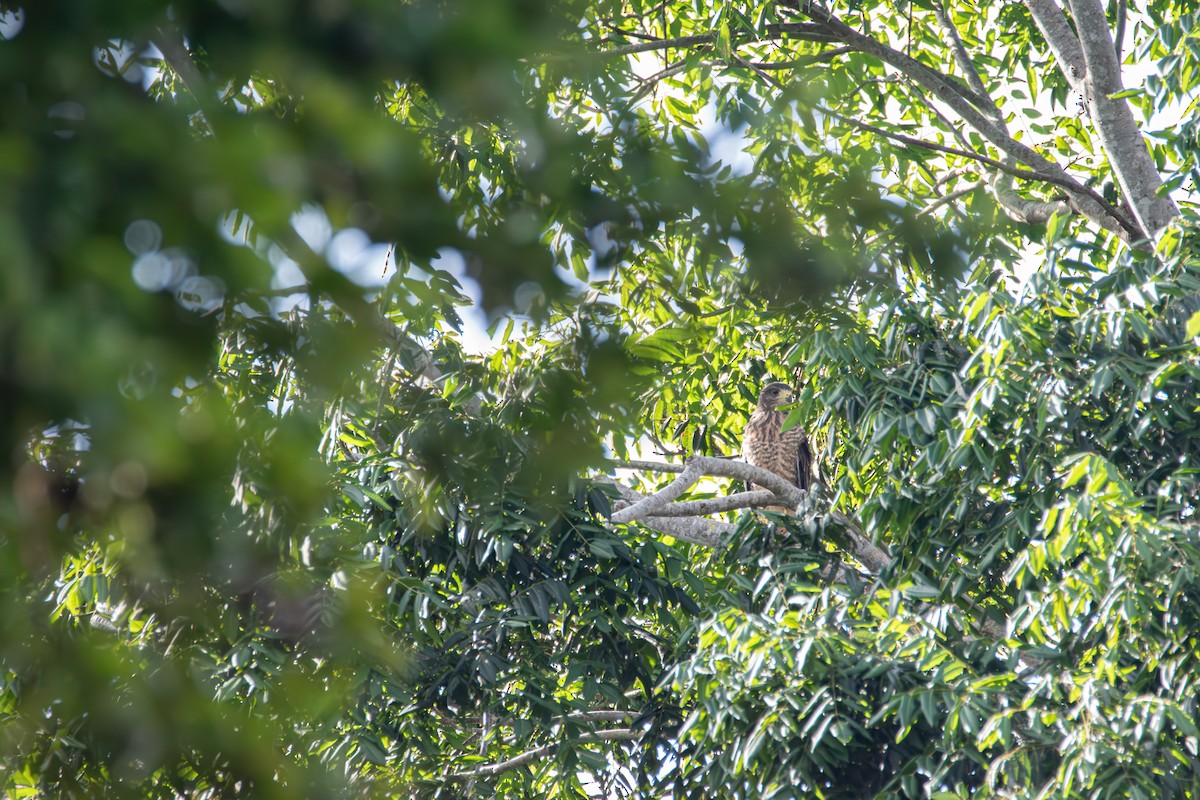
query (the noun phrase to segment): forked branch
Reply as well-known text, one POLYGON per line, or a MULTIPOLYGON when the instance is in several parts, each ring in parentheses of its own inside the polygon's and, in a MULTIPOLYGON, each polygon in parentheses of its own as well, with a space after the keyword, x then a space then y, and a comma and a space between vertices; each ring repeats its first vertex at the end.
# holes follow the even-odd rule
MULTIPOLYGON (((613 514, 612 521, 620 523, 638 522, 679 539, 704 546, 715 547, 734 529, 734 525, 704 518, 700 515, 742 509, 781 505, 795 507, 806 501, 807 493, 774 473, 737 460, 693 455, 683 466, 653 462, 616 462, 616 466, 633 469, 679 473, 679 477, 662 490, 647 496, 617 483, 619 494, 630 504, 613 514), (730 478, 766 487, 762 490, 743 492, 705 500, 674 502, 689 488, 705 476, 730 478)), ((844 531, 850 554, 872 572, 877 573, 891 566, 892 560, 888 553, 870 540, 859 524, 844 514, 834 511, 829 515, 844 531)))

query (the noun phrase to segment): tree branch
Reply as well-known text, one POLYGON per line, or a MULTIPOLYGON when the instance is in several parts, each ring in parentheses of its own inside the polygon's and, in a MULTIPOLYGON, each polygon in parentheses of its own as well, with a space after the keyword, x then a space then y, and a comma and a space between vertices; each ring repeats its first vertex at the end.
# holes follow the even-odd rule
POLYGON ((983 181, 976 181, 966 186, 951 192, 926 206, 917 213, 917 216, 928 216, 938 208, 952 203, 958 199, 972 193, 986 185, 983 181))
POLYGON ((1033 224, 1044 224, 1055 214, 1062 216, 1072 215, 1076 212, 1066 201, 1035 201, 1020 196, 1015 189, 1015 182, 1011 175, 1001 173, 996 175, 992 182, 992 194, 1010 217, 1018 221, 1033 224))
MULTIPOLYGON (((596 51, 586 54, 603 57, 609 57, 676 48, 699 44, 710 44, 717 38, 715 33, 696 35, 666 39, 658 39, 596 51)), ((574 58, 579 56, 569 56, 566 58, 574 58)))
MULTIPOLYGON (((1001 151, 1039 174, 1039 179, 1059 185, 1068 191, 1080 211, 1093 221, 1127 241, 1132 241, 1143 236, 1137 224, 1129 225, 1123 215, 1114 216, 1111 212, 1112 206, 1099 200, 1095 192, 1071 177, 1056 163, 1046 158, 1030 147, 1016 140, 981 111, 992 103, 991 98, 979 98, 970 89, 910 57, 869 36, 860 33, 815 4, 804 5, 804 12, 820 23, 836 38, 894 67, 930 92, 1001 151)), ((1011 172, 1011 167, 1006 167, 1004 171, 1011 172)))
MULTIPOLYGON (((694 483, 693 470, 703 475, 732 478, 768 486, 768 490, 744 492, 720 499, 731 500, 728 510, 766 503, 778 502, 781 496, 788 500, 803 501, 805 493, 778 476, 741 461, 693 455, 685 466, 658 462, 636 461, 618 461, 613 463, 621 468, 677 473, 687 478, 689 487, 694 483)), ((736 529, 734 525, 693 516, 665 516, 659 515, 637 519, 640 524, 675 538, 704 546, 716 547, 736 529)), ((851 554, 870 572, 879 574, 891 567, 894 561, 887 549, 874 543, 856 520, 840 511, 833 510, 827 515, 842 531, 851 554)), ((981 615, 978 625, 980 631, 992 641, 1002 642, 1008 638, 1005 627, 981 615)), ((658 498, 664 492, 648 497, 619 483, 613 483, 623 499, 631 503, 630 509, 646 500, 658 498)), ((681 502, 674 505, 689 509, 698 509, 717 500, 681 502)), ((682 481, 676 480, 668 489, 682 481)))
POLYGON ((877 134, 914 147, 955 155, 981 163, 1010 174, 1027 180, 1051 183, 1058 186, 1059 182, 1041 173, 1013 166, 973 151, 932 142, 894 132, 853 118, 823 106, 819 110, 844 122, 859 130, 877 134))
MULTIPOLYGON (((650 40, 637 43, 587 52, 582 56, 609 57, 713 43, 717 38, 717 33, 711 33, 671 38, 653 38, 639 32, 627 30, 610 26, 610 30, 630 37, 650 40)), ((788 36, 808 41, 825 42, 835 41, 834 37, 825 32, 817 25, 810 23, 782 23, 765 26, 766 36, 734 35, 743 42, 758 42, 769 41, 788 36)), ((544 60, 552 61, 573 60, 581 56, 577 54, 551 56, 544 60)))
POLYGON ((1078 39, 1068 23, 1064 12, 1054 0, 1022 0, 1030 12, 1035 24, 1041 32, 1058 64, 1060 70, 1071 86, 1082 93, 1082 83, 1086 69, 1082 49, 1078 39))
MULTIPOLYGON (((718 548, 724 539, 732 533, 735 528, 733 524, 697 517, 687 517, 681 518, 652 516, 639 520, 640 524, 678 540, 710 548, 718 548)), ((634 504, 645 498, 645 496, 619 483, 612 483, 625 501, 634 504)))
POLYGON ((638 460, 615 460, 611 462, 612 466, 618 469, 624 469, 668 473, 681 473, 686 469, 686 465, 669 463, 638 460))
POLYGON ((1114 47, 1118 64, 1122 62, 1122 52, 1125 36, 1127 16, 1127 0, 1116 0, 1116 26, 1114 36, 1114 47))
POLYGON ((493 776, 509 770, 517 768, 552 754, 566 744, 590 744, 615 741, 632 741, 641 738, 645 732, 626 728, 620 728, 582 734, 573 740, 548 743, 532 749, 506 760, 448 774, 446 780, 460 780, 493 776))
MULTIPOLYGON (((967 149, 949 148, 891 132, 841 115, 837 117, 861 129, 874 131, 910 145, 966 157, 1019 178, 1048 182, 1065 190, 1075 203, 1071 211, 1077 211, 1126 241, 1133 241, 1145 235, 1141 225, 1104 200, 1100 194, 1071 177, 1061 166, 1010 136, 997 107, 985 87, 950 19, 943 14, 956 60, 966 75, 967 86, 876 40, 857 31, 817 5, 808 2, 801 10, 817 22, 768 25, 766 38, 745 37, 747 41, 759 41, 791 34, 809 41, 843 42, 842 52, 860 51, 884 61, 929 91, 1011 159, 1032 169, 1025 170, 967 149)), ((639 43, 601 51, 595 55, 609 56, 713 43, 717 35, 712 33, 639 43)), ((997 198, 1007 202, 1005 207, 1022 219, 1037 219, 1062 209, 1023 199, 1013 193, 997 198)), ((1026 0, 1030 6, 1039 8, 1039 27, 1055 32, 1046 38, 1060 35, 1056 20, 1070 33, 1064 17, 1052 0, 1026 0)), ((1074 58, 1070 38, 1059 42, 1065 58, 1074 58)), ((738 58, 739 62, 766 78, 764 67, 738 58)), ((1079 75, 1083 75, 1083 63, 1080 55, 1079 75)), ((1169 219, 1177 213, 1172 203, 1169 219)), ((675 64, 676 71, 686 68, 675 64)))
POLYGON ((215 112, 218 106, 215 101, 215 95, 206 79, 197 67, 178 30, 159 25, 149 39, 163 56, 163 60, 180 79, 188 91, 193 97, 209 129, 215 133, 215 112))
POLYGON ((1163 182, 1127 101, 1115 96, 1124 90, 1117 51, 1109 32, 1107 17, 1100 0, 1069 0, 1075 21, 1086 69, 1084 84, 1089 112, 1102 145, 1109 157, 1116 179, 1144 235, 1150 237, 1169 224, 1180 212, 1170 197, 1158 193, 1163 182))
POLYGON ((720 546, 737 528, 733 524, 700 517, 668 517, 654 516, 639 520, 639 524, 678 540, 714 549, 720 546))
POLYGON ((702 475, 701 469, 690 460, 687 466, 677 479, 666 487, 652 495, 647 496, 628 507, 611 515, 614 523, 628 523, 643 517, 653 515, 661 508, 677 498, 690 488, 702 475))
POLYGON ((856 51, 854 47, 848 45, 831 49, 809 56, 801 57, 787 61, 779 62, 752 62, 751 65, 762 70, 784 70, 801 68, 815 64, 831 61, 837 57, 856 51))
POLYGON ((987 106, 980 109, 997 124, 1006 130, 1000 110, 984 84, 976 66, 970 57, 958 30, 940 2, 934 2, 933 6, 937 20, 949 38, 952 52, 956 62, 963 73, 968 85, 976 95, 987 100, 987 106))
MULTIPOLYGON (((986 186, 984 181, 975 181, 968 185, 945 195, 930 203, 915 214, 919 217, 931 215, 934 211, 986 186)), ((864 240, 864 246, 870 247, 876 244, 888 235, 896 233, 898 226, 894 226, 877 233, 864 240)))
MULTIPOLYGON (((767 491, 742 492, 723 498, 676 504, 687 510, 714 508, 721 511, 765 505, 783 504, 797 506, 805 500, 807 493, 776 474, 741 461, 694 455, 689 459, 679 479, 649 498, 620 484, 615 484, 623 499, 633 504, 613 515, 613 522, 640 522, 648 527, 679 539, 706 546, 717 546, 735 527, 731 525, 693 516, 674 516, 674 509, 662 498, 679 496, 678 486, 691 487, 700 476, 727 477, 766 487, 767 491)), ((872 542, 857 522, 841 512, 833 511, 828 516, 844 529, 851 554, 870 570, 877 573, 890 566, 893 561, 887 551, 872 542)), ((675 472, 675 465, 662 465, 650 463, 649 468, 675 472)))
POLYGON ((853 554, 863 565, 876 574, 881 573, 892 565, 892 559, 888 551, 872 542, 857 522, 841 512, 835 510, 830 512, 830 518, 842 526, 851 544, 851 550, 853 554))
POLYGON ((659 517, 676 517, 699 516, 744 509, 765 507, 777 504, 780 498, 773 492, 766 489, 747 492, 741 492, 724 496, 690 501, 677 501, 655 510, 652 515, 659 517))

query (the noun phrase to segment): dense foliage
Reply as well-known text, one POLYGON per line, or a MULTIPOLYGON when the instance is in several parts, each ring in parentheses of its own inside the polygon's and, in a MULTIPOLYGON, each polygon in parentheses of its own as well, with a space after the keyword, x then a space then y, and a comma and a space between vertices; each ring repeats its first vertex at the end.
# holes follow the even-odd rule
MULTIPOLYGON (((0 479, 0 683, 0 786, 9 797, 1161 797, 1197 795, 1200 559, 1195 503, 1200 474, 1200 245, 1192 206, 1200 48, 1189 3, 1026 0, 980 9, 968 2, 717 4, 500 0, 270 3, 45 0, 0 6, 0 479), (792 416, 813 438, 821 486, 790 516, 741 508, 683 530, 665 517, 612 521, 631 491, 655 493, 688 455, 733 456, 761 383, 773 377, 801 386, 792 416), (481 307, 495 325, 490 343, 462 321, 481 307), (864 557, 863 533, 883 559, 864 557)), ((725 497, 741 486, 715 477, 693 486, 690 499, 725 497)))

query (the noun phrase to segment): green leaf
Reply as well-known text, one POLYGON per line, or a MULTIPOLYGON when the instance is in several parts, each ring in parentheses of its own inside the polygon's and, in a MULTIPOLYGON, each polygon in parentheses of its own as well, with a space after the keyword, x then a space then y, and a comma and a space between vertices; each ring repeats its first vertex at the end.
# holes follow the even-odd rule
POLYGON ((1200 335, 1200 311, 1196 311, 1190 316, 1186 324, 1186 334, 1187 338, 1192 339, 1200 335))

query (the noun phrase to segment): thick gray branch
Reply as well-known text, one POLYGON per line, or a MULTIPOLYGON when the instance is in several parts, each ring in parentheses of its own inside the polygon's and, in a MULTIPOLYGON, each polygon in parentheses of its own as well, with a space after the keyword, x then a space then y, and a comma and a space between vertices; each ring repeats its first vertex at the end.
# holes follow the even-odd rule
POLYGON ((891 566, 893 560, 887 550, 873 543, 857 522, 841 512, 831 511, 829 517, 841 526, 851 544, 851 551, 858 560, 866 567, 873 572, 878 573, 891 566))
POLYGON ((1029 10, 1036 25, 1041 32, 1062 73, 1072 87, 1083 93, 1082 84, 1086 69, 1082 48, 1078 39, 1072 30, 1062 9, 1054 0, 1023 0, 1024 4, 1029 10))
POLYGON ((956 62, 963 73, 968 85, 977 96, 987 99, 988 105, 980 108, 984 113, 1003 129, 1007 130, 1003 120, 1003 116, 984 84, 976 66, 972 60, 962 40, 961 35, 941 3, 934 2, 934 11, 939 23, 949 38, 952 52, 956 62))
POLYGON ((1018 221, 1033 224, 1045 224, 1054 213, 1064 217, 1075 214, 1075 210, 1065 201, 1036 201, 1025 198, 1018 194, 1014 185, 1015 181, 1011 176, 1004 173, 997 173, 992 183, 992 192, 997 201, 1005 210, 1010 217, 1018 221))
MULTIPOLYGON (((685 517, 681 518, 652 516, 638 521, 644 526, 678 540, 701 546, 713 548, 719 547, 724 539, 733 532, 735 526, 729 523, 698 517, 685 517)), ((625 502, 636 503, 642 500, 645 496, 619 483, 613 483, 625 502)))
POLYGON ((1002 125, 998 125, 981 111, 992 104, 991 98, 978 98, 975 92, 907 55, 855 30, 816 5, 808 3, 804 10, 838 39, 896 68, 945 104, 1003 153, 1033 169, 1041 179, 1065 188, 1079 211, 1098 224, 1127 241, 1132 241, 1142 235, 1135 224, 1111 213, 1112 206, 1098 199, 1092 191, 1069 175, 1058 165, 1009 135, 1002 125))
POLYGON ((1116 179, 1145 235, 1151 237, 1171 222, 1180 213, 1170 197, 1158 194, 1162 181, 1127 100, 1113 97, 1123 90, 1120 67, 1116 48, 1110 35, 1106 14, 1100 0, 1069 0, 1079 35, 1086 71, 1084 86, 1089 112, 1102 145, 1109 157, 1116 179))
POLYGON ((447 776, 447 780, 458 780, 493 776, 525 765, 552 754, 564 745, 573 744, 589 744, 616 741, 632 741, 638 739, 643 735, 643 731, 621 728, 582 734, 571 741, 549 743, 527 751, 504 761, 479 766, 474 768, 453 773, 447 776))
MULTIPOLYGON (((666 516, 675 509, 658 499, 686 479, 686 486, 692 486, 701 475, 732 478, 766 487, 766 491, 741 492, 725 498, 674 504, 689 511, 718 506, 715 510, 721 511, 780 503, 796 506, 805 501, 806 493, 778 475, 741 461, 700 456, 689 457, 680 479, 649 498, 620 484, 615 484, 623 499, 634 504, 613 515, 613 520, 619 522, 638 521, 650 528, 688 542, 715 547, 734 529, 733 525, 693 516, 666 516)), ((891 565, 891 558, 887 551, 872 542, 857 522, 841 512, 833 511, 829 517, 844 530, 851 554, 870 570, 877 573, 891 565)), ((674 471, 677 465, 651 464, 647 468, 674 471)))
MULTIPOLYGON (((690 477, 692 468, 698 468, 703 475, 733 478, 779 489, 778 494, 798 502, 804 499, 804 492, 777 476, 740 461, 699 456, 692 456, 686 466, 656 462, 636 461, 613 462, 621 467, 652 471, 685 473, 690 477)), ((640 524, 678 539, 704 546, 716 547, 735 530, 735 525, 697 517, 650 516, 639 520, 640 524)), ((872 542, 858 521, 839 511, 829 512, 829 518, 840 527, 851 554, 869 571, 879 575, 893 564, 892 557, 886 549, 872 542)), ((1008 637, 1004 626, 982 616, 977 625, 983 634, 994 641, 1006 641, 1008 637)), ((740 504, 756 504, 778 498, 774 492, 759 490, 731 495, 740 504)), ((616 482, 617 490, 625 501, 635 504, 647 499, 644 495, 616 482)), ((695 501, 675 505, 693 507, 710 501, 695 501)), ((839 569, 838 580, 843 572, 839 569)))
POLYGON ((730 523, 699 517, 666 517, 654 516, 639 520, 639 524, 678 540, 715 549, 733 533, 736 526, 730 523))
POLYGON ((616 523, 628 523, 647 516, 652 516, 657 511, 680 496, 695 484, 704 473, 690 461, 682 474, 666 487, 652 495, 644 497, 623 510, 616 512, 612 515, 612 521, 616 523))
MULTIPOLYGON (((743 461, 703 456, 691 456, 681 470, 677 465, 648 462, 613 462, 617 466, 640 465, 632 468, 669 472, 682 472, 681 477, 664 489, 650 497, 668 496, 671 501, 703 476, 726 477, 762 486, 774 494, 776 503, 781 500, 788 504, 797 505, 805 500, 806 492, 773 472, 751 465, 743 461), (675 491, 676 486, 684 483, 686 478, 686 483, 680 491, 675 491)), ((613 515, 613 522, 629 522, 654 513, 667 502, 650 505, 640 501, 622 512, 620 517, 613 515)), ((760 500, 760 492, 745 492, 738 495, 742 504, 726 509, 751 507, 749 500, 760 500)))
POLYGON ((779 504, 779 499, 774 492, 767 490, 757 490, 750 492, 743 492, 700 500, 674 502, 655 510, 652 515, 662 517, 674 517, 699 516, 730 511, 771 506, 779 504))

